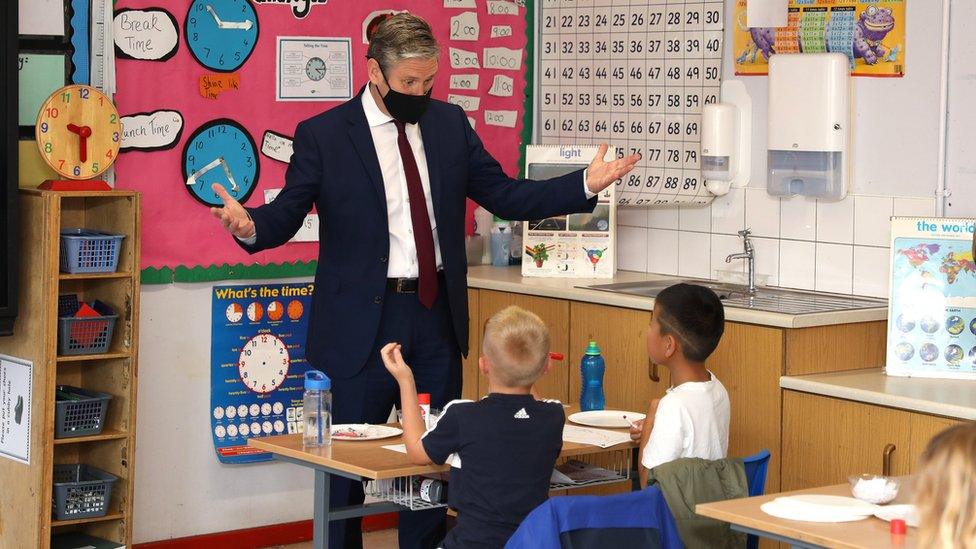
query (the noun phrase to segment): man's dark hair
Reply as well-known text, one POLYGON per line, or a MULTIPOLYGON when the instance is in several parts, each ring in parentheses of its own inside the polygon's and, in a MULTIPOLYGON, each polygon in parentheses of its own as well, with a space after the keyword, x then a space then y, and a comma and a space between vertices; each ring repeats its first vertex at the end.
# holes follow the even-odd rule
POLYGON ((724 307, 716 294, 711 290, 703 286, 681 283, 669 287, 660 292, 655 298, 654 313, 664 335, 672 335, 680 341, 685 357, 692 361, 703 362, 709 357, 718 345, 724 332, 724 307))

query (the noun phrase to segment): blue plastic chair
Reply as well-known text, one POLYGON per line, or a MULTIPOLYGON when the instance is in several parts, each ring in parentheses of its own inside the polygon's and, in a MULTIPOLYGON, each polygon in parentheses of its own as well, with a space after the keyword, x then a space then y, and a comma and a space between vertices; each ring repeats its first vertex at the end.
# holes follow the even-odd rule
MULTIPOLYGON (((771 455, 768 450, 764 449, 754 455, 743 458, 743 463, 747 480, 748 490, 749 497, 759 496, 764 494, 768 466, 771 455)), ((758 549, 758 537, 753 535, 748 535, 747 540, 747 549, 758 549)))

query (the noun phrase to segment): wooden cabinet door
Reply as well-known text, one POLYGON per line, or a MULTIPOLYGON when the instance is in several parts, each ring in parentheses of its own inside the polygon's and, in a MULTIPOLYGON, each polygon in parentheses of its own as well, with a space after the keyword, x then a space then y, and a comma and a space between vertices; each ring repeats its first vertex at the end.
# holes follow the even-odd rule
POLYGON ((462 398, 472 400, 476 400, 480 397, 478 391, 479 378, 478 357, 480 353, 481 335, 482 330, 479 323, 479 289, 467 289, 469 320, 469 335, 468 339, 469 353, 467 357, 462 359, 462 373, 463 377, 462 398))
POLYGON ((780 487, 780 431, 781 403, 779 380, 783 370, 783 331, 779 329, 738 323, 727 322, 721 342, 707 362, 707 366, 724 385, 729 395, 731 414, 730 419, 728 456, 733 457, 745 457, 767 448, 771 453, 766 485, 766 493, 777 492, 780 487))
POLYGON ((918 413, 913 413, 911 424, 911 448, 909 454, 909 471, 915 474, 918 470, 918 461, 922 453, 931 439, 937 434, 947 428, 962 422, 958 420, 918 413))
MULTIPOLYGON (((472 325, 471 329, 483 334, 484 325, 493 314, 510 305, 516 305, 537 314, 547 326, 550 332, 550 351, 567 355, 568 349, 569 317, 569 301, 487 290, 480 290, 479 319, 477 325, 472 325)), ((541 397, 557 399, 568 403, 569 393, 569 376, 565 362, 557 362, 549 373, 543 376, 536 385, 541 397)), ((487 379, 479 373, 478 396, 484 396, 488 392, 487 379)), ((475 364, 478 359, 474 356, 475 364)), ((480 354, 480 347, 476 354, 480 354)))
POLYGON ((663 396, 669 384, 669 375, 667 369, 662 367, 656 368, 658 381, 651 380, 652 370, 646 351, 646 333, 650 319, 650 312, 577 302, 571 302, 570 307, 569 354, 567 355, 569 376, 569 397, 572 402, 579 402, 581 388, 580 361, 590 339, 595 340, 600 348, 606 364, 604 379, 604 390, 607 408, 646 413, 651 400, 663 396))
POLYGON ((907 475, 910 467, 912 413, 883 407, 784 390, 782 490, 795 490, 848 482, 848 476, 863 473, 882 474, 884 460, 883 455, 887 444, 895 445, 890 455, 892 475, 907 475))

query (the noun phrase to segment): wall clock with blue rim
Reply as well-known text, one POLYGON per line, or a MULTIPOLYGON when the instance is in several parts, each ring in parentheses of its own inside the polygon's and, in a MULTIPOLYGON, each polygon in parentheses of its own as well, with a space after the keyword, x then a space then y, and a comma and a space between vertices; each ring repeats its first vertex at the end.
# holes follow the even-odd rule
POLYGON ((233 72, 244 64, 254 50, 259 35, 259 25, 256 11, 249 0, 192 0, 184 25, 185 39, 194 58, 205 68, 219 72, 233 72))
POLYGON ((238 202, 243 203, 248 199, 256 187, 260 171, 257 149, 255 142, 247 130, 238 122, 228 119, 217 119, 205 123, 191 135, 184 146, 181 165, 186 188, 193 198, 206 205, 219 207, 224 204, 211 188, 213 183, 221 184, 238 202))

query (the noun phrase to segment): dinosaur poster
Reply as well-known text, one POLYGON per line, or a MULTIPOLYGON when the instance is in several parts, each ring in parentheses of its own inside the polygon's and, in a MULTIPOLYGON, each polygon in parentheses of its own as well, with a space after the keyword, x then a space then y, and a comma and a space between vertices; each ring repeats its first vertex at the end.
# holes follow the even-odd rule
POLYGON ((905 9, 906 0, 789 0, 788 26, 779 28, 767 27, 748 27, 746 16, 746 0, 736 0, 734 26, 733 53, 736 75, 767 75, 769 57, 775 53, 808 53, 841 52, 848 56, 853 76, 902 77, 905 73, 905 28, 906 24, 905 9))

